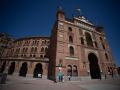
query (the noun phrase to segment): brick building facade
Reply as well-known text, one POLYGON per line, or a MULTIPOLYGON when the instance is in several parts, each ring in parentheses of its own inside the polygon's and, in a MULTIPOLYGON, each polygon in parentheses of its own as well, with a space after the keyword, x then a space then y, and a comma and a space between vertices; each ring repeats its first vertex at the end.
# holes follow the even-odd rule
POLYGON ((97 26, 96 26, 90 22, 83 16, 75 16, 71 19, 67 18, 63 10, 59 9, 56 15, 56 21, 53 27, 51 35, 50 52, 52 52, 50 55, 50 69, 51 69, 49 73, 50 78, 55 79, 58 73, 62 71, 65 76, 80 77, 85 76, 89 76, 93 79, 97 79, 101 78, 101 76, 109 73, 113 74, 113 68, 116 66, 113 59, 110 47, 109 46, 107 40, 103 31, 103 27, 97 26))

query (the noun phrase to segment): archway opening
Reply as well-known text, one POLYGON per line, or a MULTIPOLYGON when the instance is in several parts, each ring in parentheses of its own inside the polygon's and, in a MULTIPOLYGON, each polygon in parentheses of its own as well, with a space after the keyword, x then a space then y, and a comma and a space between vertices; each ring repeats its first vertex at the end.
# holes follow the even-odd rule
POLYGON ((1 65, 0 73, 3 73, 4 69, 5 71, 6 62, 7 61, 3 62, 2 67, 1 65))
POLYGON ((72 76, 72 67, 73 66, 69 65, 67 67, 67 74, 68 76, 72 76))
POLYGON ((26 77, 27 71, 28 70, 27 63, 25 61, 24 64, 23 62, 19 72, 19 76, 21 76, 26 77))
POLYGON ((12 75, 15 69, 15 62, 12 62, 8 70, 8 74, 11 75, 12 75))
POLYGON ((88 56, 89 63, 90 69, 90 74, 92 79, 100 79, 101 77, 100 68, 98 63, 98 59, 96 55, 94 53, 90 53, 88 56))
POLYGON ((73 67, 73 76, 78 76, 78 72, 77 67, 75 64, 73 67))
POLYGON ((37 63, 34 70, 33 75, 34 78, 42 78, 43 71, 42 66, 42 64, 41 63, 37 63))

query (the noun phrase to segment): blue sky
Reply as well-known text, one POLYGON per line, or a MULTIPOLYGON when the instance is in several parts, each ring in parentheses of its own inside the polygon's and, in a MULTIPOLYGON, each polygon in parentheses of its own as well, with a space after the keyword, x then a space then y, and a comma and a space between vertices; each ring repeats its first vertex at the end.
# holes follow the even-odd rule
POLYGON ((120 57, 119 59, 120 53, 120 41, 119 36, 120 30, 119 32, 120 20, 120 9, 119 11, 120 5, 119 0, 0 0, 0 32, 5 32, 9 34, 13 37, 18 38, 26 36, 37 36, 41 35, 44 36, 50 36, 51 29, 55 20, 55 14, 58 6, 62 6, 65 12, 67 17, 72 17, 72 14, 76 14, 76 8, 80 8, 81 10, 81 14, 85 16, 88 20, 92 21, 95 25, 101 25, 104 27, 107 39, 113 52, 113 55, 116 61, 117 65, 119 65, 120 67, 120 57))

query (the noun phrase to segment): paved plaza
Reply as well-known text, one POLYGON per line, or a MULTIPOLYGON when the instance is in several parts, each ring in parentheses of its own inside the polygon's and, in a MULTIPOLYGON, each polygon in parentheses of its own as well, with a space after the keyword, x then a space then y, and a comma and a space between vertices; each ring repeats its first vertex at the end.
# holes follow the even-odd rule
POLYGON ((56 83, 50 80, 37 78, 36 80, 36 78, 26 77, 28 78, 16 76, 9 76, 8 75, 6 84, 0 84, 0 90, 120 90, 120 79, 116 79, 112 80, 114 79, 106 80, 89 80, 73 81, 65 81, 64 83, 60 82, 56 83))

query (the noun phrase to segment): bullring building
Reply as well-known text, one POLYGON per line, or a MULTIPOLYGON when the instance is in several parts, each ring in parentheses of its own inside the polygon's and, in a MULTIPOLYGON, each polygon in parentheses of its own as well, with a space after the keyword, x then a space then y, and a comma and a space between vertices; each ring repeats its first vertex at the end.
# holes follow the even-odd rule
POLYGON ((8 74, 13 74, 17 73, 20 76, 24 76, 31 75, 34 77, 39 77, 39 75, 47 77, 54 80, 57 78, 57 74, 58 74, 60 70, 64 75, 65 76, 69 76, 78 78, 89 77, 92 79, 98 79, 102 77, 102 75, 106 75, 116 73, 115 69, 116 65, 113 58, 112 53, 104 33, 104 28, 99 26, 96 26, 88 20, 83 16, 75 16, 71 19, 66 17, 65 13, 62 9, 58 9, 57 13, 56 14, 56 20, 53 26, 50 37, 35 36, 31 37, 27 37, 14 40, 9 46, 9 47, 5 49, 3 54, 0 60, 1 64, 0 65, 0 71, 2 72, 7 71, 8 74))
POLYGON ((15 73, 15 72, 19 74, 19 76, 26 76, 28 73, 28 75, 33 74, 33 77, 38 77, 38 74, 41 73, 44 75, 47 75, 48 69, 49 59, 47 57, 48 47, 50 43, 49 37, 41 37, 36 36, 32 37, 27 37, 14 40, 12 44, 11 44, 9 48, 7 48, 3 54, 2 58, 0 59, 2 60, 1 67, 2 68, 1 71, 2 73, 6 68, 8 73, 8 74, 12 74, 15 73))

